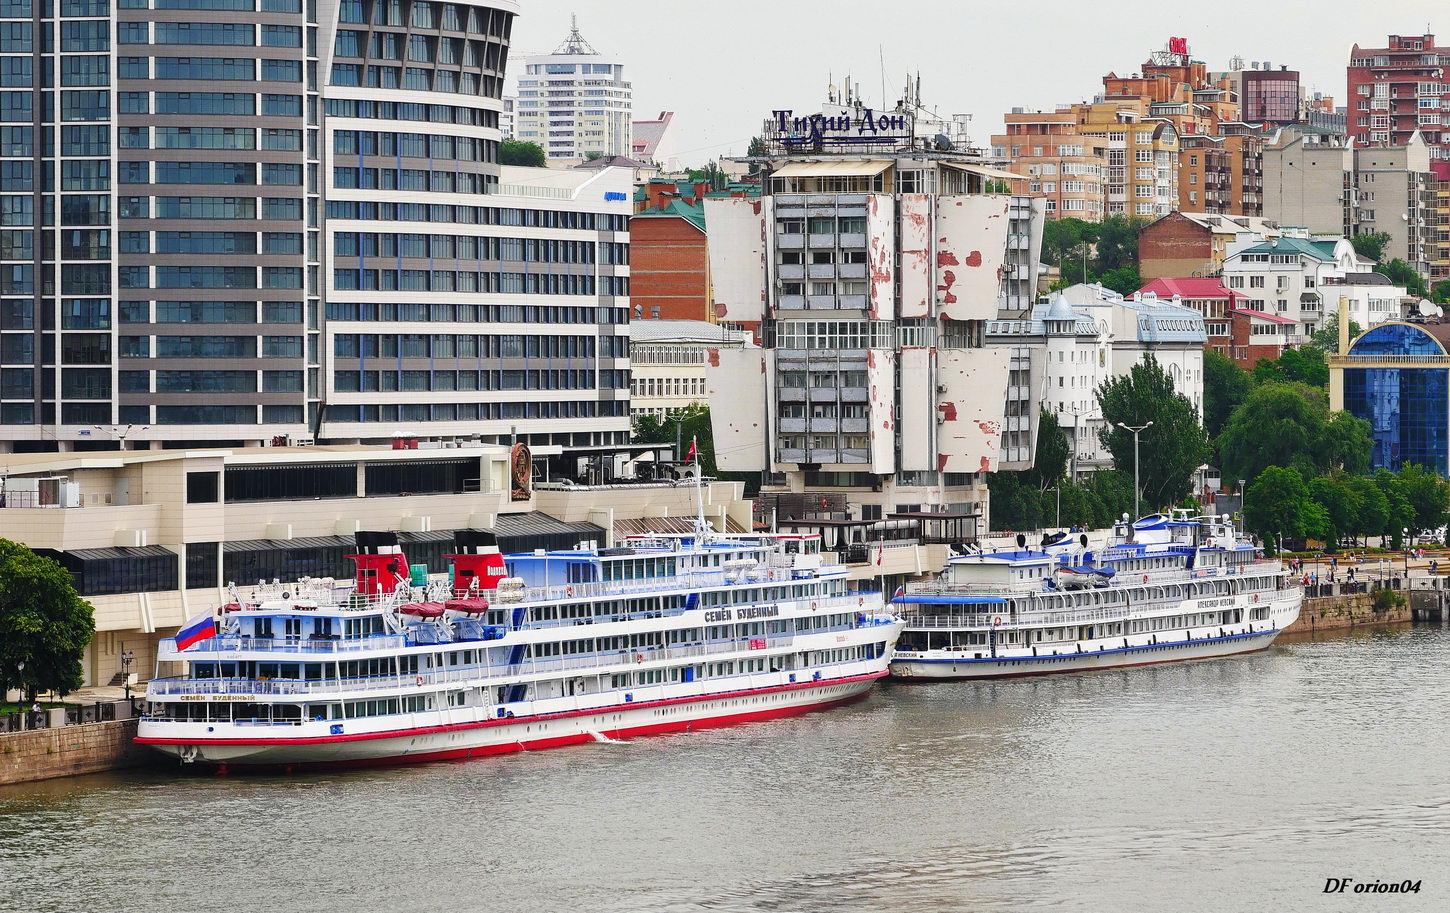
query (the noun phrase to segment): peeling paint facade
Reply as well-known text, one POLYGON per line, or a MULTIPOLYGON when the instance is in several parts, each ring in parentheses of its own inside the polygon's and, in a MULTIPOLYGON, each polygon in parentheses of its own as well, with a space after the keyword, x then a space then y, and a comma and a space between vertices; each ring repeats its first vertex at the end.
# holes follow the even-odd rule
POLYGON ((1008 382, 1008 352, 985 346, 984 326, 1003 312, 1023 312, 1032 305, 1041 239, 1042 203, 997 192, 1009 178, 975 154, 917 149, 876 153, 783 151, 763 162, 766 184, 755 211, 734 200, 706 201, 716 305, 725 324, 761 320, 759 362, 711 366, 711 405, 721 469, 764 471, 767 492, 845 494, 846 520, 877 520, 893 512, 987 513, 986 473, 999 469, 1008 382))

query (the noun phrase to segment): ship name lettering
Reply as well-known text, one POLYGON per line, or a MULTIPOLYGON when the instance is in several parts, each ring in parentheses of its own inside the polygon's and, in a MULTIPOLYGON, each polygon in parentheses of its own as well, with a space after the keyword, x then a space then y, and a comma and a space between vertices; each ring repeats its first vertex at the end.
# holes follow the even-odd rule
POLYGON ((731 621, 732 617, 731 610, 727 609, 709 611, 705 613, 704 620, 706 623, 731 621))
POLYGON ((736 619, 750 619, 779 616, 780 611, 779 606, 752 606, 750 607, 743 607, 736 610, 736 619))

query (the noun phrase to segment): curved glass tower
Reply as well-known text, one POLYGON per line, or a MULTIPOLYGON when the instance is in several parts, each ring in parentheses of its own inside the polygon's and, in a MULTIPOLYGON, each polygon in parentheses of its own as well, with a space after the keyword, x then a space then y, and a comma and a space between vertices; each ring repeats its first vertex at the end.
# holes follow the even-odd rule
POLYGON ((1396 470, 1406 464, 1419 464, 1445 477, 1450 467, 1446 452, 1450 441, 1450 389, 1450 360, 1443 341, 1450 337, 1450 327, 1387 323, 1369 330, 1354 342, 1343 362, 1344 407, 1348 412, 1371 423, 1373 438, 1372 467, 1396 470))

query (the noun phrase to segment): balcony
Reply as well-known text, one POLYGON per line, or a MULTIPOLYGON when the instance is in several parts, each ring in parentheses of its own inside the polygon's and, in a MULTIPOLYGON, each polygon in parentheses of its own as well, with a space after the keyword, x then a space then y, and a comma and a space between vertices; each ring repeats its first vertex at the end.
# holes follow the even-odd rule
POLYGON ((777 266, 777 274, 778 278, 790 280, 797 280, 805 278, 805 266, 801 264, 781 264, 777 266))
POLYGON ((863 263, 843 263, 837 265, 837 272, 839 277, 845 279, 862 279, 866 278, 867 272, 867 265, 863 263))
POLYGON ((782 434, 793 433, 801 433, 805 432, 808 420, 803 418, 779 418, 777 431, 782 434))
POLYGON ((805 297, 800 295, 782 295, 777 297, 776 302, 776 308, 779 310, 804 310, 806 306, 805 297))
POLYGON ((837 267, 833 262, 828 264, 810 264, 807 268, 807 274, 809 278, 816 279, 831 279, 836 277, 837 267))
POLYGON ((868 401, 869 397, 869 392, 867 387, 843 387, 839 389, 840 401, 850 403, 864 403, 868 401))
POLYGON ((794 250, 803 249, 805 245, 805 238, 804 234, 777 232, 776 244, 779 249, 790 250, 794 250))
POLYGON ((863 310, 868 307, 867 295, 842 295, 837 297, 837 302, 836 307, 840 309, 856 309, 863 310))
POLYGON ((836 245, 836 235, 833 233, 818 234, 814 233, 808 236, 808 246, 811 248, 834 248, 836 245))
POLYGON ((809 391, 809 400, 813 403, 832 403, 837 401, 837 389, 830 387, 812 387, 809 391))
POLYGON ((839 246, 842 248, 865 248, 867 243, 866 236, 864 233, 843 233, 839 235, 839 246))
POLYGON ((779 402, 788 403, 802 403, 806 401, 807 397, 807 389, 799 387, 779 387, 777 391, 777 398, 779 402))
POLYGON ((777 452, 777 461, 784 463, 802 463, 806 462, 805 450, 793 448, 780 448, 777 452))
POLYGON ((832 310, 837 307, 836 296, 832 295, 813 295, 806 298, 806 309, 815 310, 832 310))
POLYGON ((842 418, 840 421, 841 428, 839 429, 844 433, 868 433, 870 425, 870 419, 866 417, 859 418, 842 418))

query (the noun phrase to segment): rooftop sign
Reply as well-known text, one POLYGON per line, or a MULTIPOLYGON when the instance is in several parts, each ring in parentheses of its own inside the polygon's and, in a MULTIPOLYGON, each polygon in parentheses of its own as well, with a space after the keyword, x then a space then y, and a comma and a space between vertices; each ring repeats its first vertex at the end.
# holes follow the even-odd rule
POLYGON ((797 118, 791 109, 777 109, 772 111, 772 123, 779 142, 788 147, 827 145, 880 145, 909 141, 912 137, 907 115, 903 113, 877 114, 870 108, 860 108, 840 114, 815 114, 797 118))

